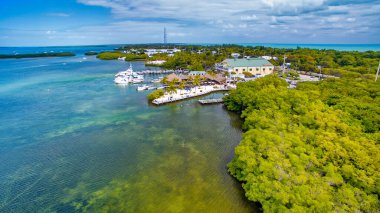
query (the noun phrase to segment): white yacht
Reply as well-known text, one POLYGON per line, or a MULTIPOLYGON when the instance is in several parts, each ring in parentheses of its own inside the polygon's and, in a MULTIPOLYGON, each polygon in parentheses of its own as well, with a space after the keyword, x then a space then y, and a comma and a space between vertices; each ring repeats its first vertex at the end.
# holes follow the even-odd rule
POLYGON ((129 79, 130 78, 126 77, 119 76, 115 78, 114 81, 116 84, 128 84, 129 83, 129 79))
POLYGON ((131 78, 129 78, 131 83, 142 83, 144 81, 144 77, 143 75, 139 75, 136 73, 132 73, 132 75, 128 76, 131 78))
POLYGON ((115 77, 122 76, 127 76, 132 75, 133 71, 132 65, 130 64, 129 68, 125 71, 118 72, 115 76, 115 77))
POLYGON ((118 72, 115 76, 114 82, 117 84, 121 84, 136 83, 140 83, 144 81, 144 79, 143 75, 139 75, 133 71, 132 65, 130 64, 129 68, 125 71, 118 72))
POLYGON ((114 82, 117 84, 128 84, 129 82, 129 77, 127 75, 119 74, 115 76, 114 82))

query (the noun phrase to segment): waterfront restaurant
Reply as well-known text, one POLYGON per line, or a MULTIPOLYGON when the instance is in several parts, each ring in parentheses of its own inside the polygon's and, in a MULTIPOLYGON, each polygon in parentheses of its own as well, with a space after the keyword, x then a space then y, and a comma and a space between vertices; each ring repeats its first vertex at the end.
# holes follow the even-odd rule
POLYGON ((188 75, 191 76, 197 76, 195 75, 205 76, 206 74, 206 72, 204 71, 190 71, 188 75))
MULTIPOLYGON (((199 74, 200 77, 201 75, 201 83, 202 85, 219 84, 221 85, 226 83, 226 78, 221 74, 212 75, 204 73, 204 75, 199 74)), ((188 84, 192 84, 193 83, 189 81, 193 81, 195 75, 177 75, 173 73, 166 77, 166 80, 169 82, 174 81, 177 83, 184 81, 188 84)))
POLYGON ((227 59, 222 62, 222 67, 224 71, 233 72, 237 74, 243 74, 244 72, 248 72, 254 75, 259 75, 263 76, 265 75, 272 74, 274 70, 274 65, 269 62, 268 60, 261 58, 238 59, 236 59, 236 58, 234 59, 227 59))

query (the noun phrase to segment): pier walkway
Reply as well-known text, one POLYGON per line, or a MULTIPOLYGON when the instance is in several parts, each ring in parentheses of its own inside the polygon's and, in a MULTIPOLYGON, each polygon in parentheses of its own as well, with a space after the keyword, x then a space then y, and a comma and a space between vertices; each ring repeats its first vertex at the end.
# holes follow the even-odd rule
POLYGON ((179 73, 183 73, 185 74, 189 72, 190 71, 182 70, 145 70, 141 71, 137 71, 136 73, 140 75, 155 74, 162 74, 179 73))
POLYGON ((218 98, 220 99, 209 99, 199 100, 199 104, 200 103, 204 105, 206 104, 210 104, 223 103, 224 102, 222 98, 218 98))
POLYGON ((230 87, 223 85, 211 85, 207 86, 200 86, 196 88, 192 88, 191 90, 177 90, 177 92, 173 94, 167 93, 163 96, 159 98, 152 101, 152 103, 158 105, 174 102, 191 98, 204 95, 210 93, 220 91, 227 91, 231 88, 230 87))

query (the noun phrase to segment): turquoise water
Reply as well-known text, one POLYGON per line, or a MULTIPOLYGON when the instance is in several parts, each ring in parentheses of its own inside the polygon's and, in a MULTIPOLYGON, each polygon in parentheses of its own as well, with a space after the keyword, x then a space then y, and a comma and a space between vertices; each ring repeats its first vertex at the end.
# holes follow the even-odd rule
MULTIPOLYGON (((380 44, 289 44, 283 43, 285 44, 277 43, 225 43, 228 44, 234 44, 244 46, 262 46, 276 48, 295 49, 299 47, 302 48, 318 49, 322 50, 325 49, 329 49, 341 51, 358 51, 362 52, 367 51, 380 51, 380 44)), ((222 45, 222 43, 193 43, 191 44, 198 45, 222 45)))
POLYGON ((367 51, 380 51, 380 44, 290 44, 270 43, 240 43, 240 45, 247 46, 263 46, 277 48, 284 48, 295 49, 299 47, 301 48, 320 49, 320 50, 325 49, 329 49, 343 51, 358 51, 362 52, 367 51))
MULTIPOLYGON (((117 44, 113 45, 108 45, 86 46, 69 46, 47 47, 0 47, 0 54, 12 54, 19 53, 17 54, 28 53, 54 52, 73 52, 77 54, 83 54, 89 51, 97 51, 97 52, 114 50, 114 49, 124 45, 121 44, 117 44)), ((359 52, 368 51, 380 51, 380 44, 292 44, 270 43, 233 43, 235 44, 245 46, 262 46, 276 48, 284 48, 295 49, 299 47, 303 48, 320 49, 330 49, 342 51, 361 51, 359 52)), ((194 43, 194 45, 220 45, 223 43, 194 43)))
MULTIPOLYGON (((20 59, 0 60, 0 212, 93 212, 104 210, 114 212, 257 212, 257 207, 246 200, 240 185, 226 172, 226 165, 233 156, 233 149, 241 140, 240 121, 237 115, 227 112, 222 105, 200 106, 195 99, 159 107, 150 105, 146 100, 146 92, 137 92, 135 86, 119 87, 113 84, 113 76, 117 71, 126 69, 128 64, 121 61, 101 61, 89 56, 85 61, 82 56, 58 58, 20 59)), ((135 70, 145 69, 142 62, 133 62, 135 70)))

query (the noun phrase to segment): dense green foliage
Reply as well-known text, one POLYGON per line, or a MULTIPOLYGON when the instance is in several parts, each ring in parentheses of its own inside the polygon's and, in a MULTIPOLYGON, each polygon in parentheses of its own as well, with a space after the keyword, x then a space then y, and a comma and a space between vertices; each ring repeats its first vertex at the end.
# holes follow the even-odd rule
POLYGON ((70 52, 62 52, 60 53, 44 53, 26 54, 20 54, 12 55, 0 54, 0 59, 19 58, 28 58, 45 57, 60 57, 71 56, 75 56, 75 54, 70 52))
POLYGON ((97 59, 98 58, 102 60, 114 60, 123 57, 125 57, 125 61, 145 60, 148 56, 144 54, 133 54, 129 53, 113 52, 102 52, 97 55, 97 59))
POLYGON ((203 53, 200 54, 186 51, 177 53, 174 56, 170 57, 166 56, 162 54, 158 54, 153 56, 152 60, 167 60, 165 61, 167 62, 162 65, 163 68, 172 69, 184 69, 201 71, 206 70, 213 70, 215 66, 215 63, 219 63, 227 57, 220 55, 213 55, 211 51, 208 50, 203 53))
POLYGON ((379 83, 363 79, 328 79, 324 81, 302 83, 295 89, 287 89, 287 83, 276 76, 269 76, 253 81, 239 84, 236 90, 232 91, 230 95, 225 97, 226 107, 230 110, 241 112, 244 119, 243 127, 246 131, 240 144, 235 150, 235 156, 229 165, 229 172, 241 182, 249 200, 260 202, 266 212, 380 212, 380 204, 379 200, 380 190, 380 87, 379 83))
POLYGON ((149 101, 153 101, 155 99, 162 97, 164 95, 165 91, 161 89, 157 90, 156 90, 147 95, 147 97, 149 101))
POLYGON ((250 72, 243 72, 243 73, 246 78, 251 77, 254 75, 250 72))
POLYGON ((269 56, 273 56, 276 58, 269 61, 276 66, 282 65, 284 55, 287 57, 286 62, 291 63, 290 67, 293 69, 303 71, 319 72, 318 66, 322 67, 322 73, 340 76, 359 77, 363 75, 375 75, 380 58, 380 51, 368 51, 364 52, 352 51, 322 50, 303 48, 291 49, 275 48, 258 46, 254 47, 234 45, 207 45, 209 46, 195 45, 172 44, 166 45, 155 44, 147 45, 130 45, 119 48, 138 54, 142 54, 144 49, 153 48, 161 48, 170 49, 175 48, 183 50, 179 53, 176 53, 174 57, 169 57, 165 54, 159 54, 154 56, 151 60, 165 60, 168 62, 163 65, 164 68, 173 69, 214 70, 214 64, 222 61, 227 58, 231 58, 231 53, 239 53, 240 57, 251 56, 249 57, 269 56))

